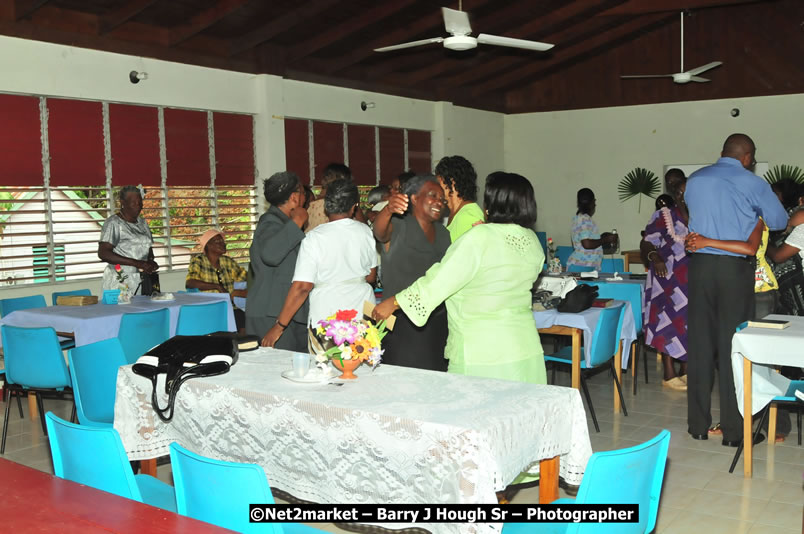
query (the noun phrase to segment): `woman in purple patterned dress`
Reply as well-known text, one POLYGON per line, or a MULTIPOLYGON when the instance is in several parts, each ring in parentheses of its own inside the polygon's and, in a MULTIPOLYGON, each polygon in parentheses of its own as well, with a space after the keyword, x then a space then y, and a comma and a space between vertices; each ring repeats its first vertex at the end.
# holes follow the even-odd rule
POLYGON ((643 323, 645 327, 645 343, 662 354, 664 373, 663 385, 676 390, 686 391, 688 272, 689 259, 685 250, 685 238, 688 233, 688 215, 683 196, 686 184, 686 176, 678 169, 670 169, 665 176, 666 186, 674 201, 674 206, 660 206, 657 201, 657 208, 645 230, 644 237, 640 247, 644 261, 649 265, 643 310, 643 323), (678 374, 672 360, 681 361, 678 374))

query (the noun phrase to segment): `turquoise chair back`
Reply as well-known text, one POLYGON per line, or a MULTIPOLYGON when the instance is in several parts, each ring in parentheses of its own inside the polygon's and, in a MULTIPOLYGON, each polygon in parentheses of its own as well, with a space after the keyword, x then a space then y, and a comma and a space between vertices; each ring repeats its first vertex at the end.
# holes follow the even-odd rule
POLYGON ((624 273, 624 260, 621 258, 603 258, 601 268, 601 272, 609 273, 613 273, 615 272, 620 273, 624 273))
POLYGON ((590 266, 581 266, 573 264, 573 265, 566 266, 567 273, 568 272, 590 272, 595 270, 595 268, 590 266))
POLYGON ((618 300, 628 301, 631 305, 631 309, 634 319, 635 327, 637 334, 641 334, 643 325, 642 306, 642 292, 639 284, 621 283, 611 283, 595 281, 580 281, 580 283, 584 283, 598 287, 598 294, 599 298, 612 298, 618 300))
POLYGON ((80 289, 78 290, 66 291, 60 292, 56 292, 52 293, 52 304, 57 306, 57 300, 59 296, 87 296, 91 295, 90 289, 80 289))
POLYGON ((72 380, 76 409, 78 420, 82 425, 100 427, 111 427, 114 419, 114 406, 116 391, 116 383, 119 366, 128 364, 118 338, 111 338, 72 349, 68 353, 70 373, 72 380))
POLYGON ((0 317, 3 317, 15 311, 36 308, 42 308, 47 306, 44 296, 40 294, 22 297, 0 299, 0 317))
POLYGON ((556 252, 555 256, 558 257, 561 263, 566 269, 567 261, 569 257, 573 251, 573 247, 569 246, 559 246, 556 248, 556 252))
POLYGON ((144 502, 118 433, 112 428, 89 427, 66 422, 48 411, 46 419, 55 475, 59 477, 115 494, 129 499, 144 502))
POLYGON ((139 313, 127 313, 122 316, 117 338, 123 351, 127 363, 132 364, 149 350, 169 339, 170 319, 169 311, 166 307, 162 309, 139 313))
POLYGON ((6 381, 11 384, 16 384, 24 388, 61 389, 71 386, 71 380, 55 330, 50 327, 29 328, 6 325, 2 325, 1 331, 5 362, 6 381))
POLYGON ((624 314, 624 304, 619 305, 607 308, 603 308, 594 333, 590 349, 590 362, 592 367, 596 367, 606 362, 612 358, 617 351, 620 335, 619 335, 622 324, 622 318, 624 314))
POLYGON ((176 496, 178 513, 193 518, 243 533, 270 532, 282 534, 282 527, 275 524, 249 523, 249 503, 262 503, 273 504, 274 500, 264 470, 258 465, 221 461, 201 456, 182 447, 175 442, 169 446, 176 496))
POLYGON ((222 331, 228 331, 228 311, 226 302, 222 301, 207 304, 195 305, 184 305, 180 308, 176 333, 178 335, 205 335, 213 332, 222 331))

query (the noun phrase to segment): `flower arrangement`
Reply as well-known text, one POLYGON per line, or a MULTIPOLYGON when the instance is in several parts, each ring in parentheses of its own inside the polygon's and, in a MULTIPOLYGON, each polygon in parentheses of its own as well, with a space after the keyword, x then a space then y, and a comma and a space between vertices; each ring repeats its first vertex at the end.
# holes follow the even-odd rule
POLYGON ((120 264, 116 264, 114 268, 118 282, 120 285, 124 285, 128 277, 122 269, 122 267, 120 264))
POLYGON ((386 334, 385 320, 376 325, 370 321, 359 318, 357 310, 340 310, 336 313, 324 320, 319 321, 315 331, 316 336, 330 341, 333 345, 325 351, 316 354, 316 360, 320 362, 336 359, 343 365, 343 360, 357 360, 361 362, 366 362, 373 367, 380 363, 383 352, 381 341, 386 334))
POLYGON ((557 247, 554 241, 551 237, 547 237, 547 247, 551 257, 553 257, 554 256, 557 249, 557 247))

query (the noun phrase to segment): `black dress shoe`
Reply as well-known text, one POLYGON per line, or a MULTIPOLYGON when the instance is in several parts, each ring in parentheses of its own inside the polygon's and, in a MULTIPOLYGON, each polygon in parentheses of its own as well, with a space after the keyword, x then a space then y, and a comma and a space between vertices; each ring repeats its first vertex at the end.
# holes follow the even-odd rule
MULTIPOLYGON (((734 440, 730 441, 725 439, 721 442, 723 446, 732 447, 738 447, 742 443, 742 439, 738 440, 734 440)), ((755 437, 753 444, 756 445, 763 442, 765 438, 764 434, 760 434, 755 437)))
POLYGON ((696 440, 708 440, 708 433, 700 434, 689 433, 692 438, 696 440))

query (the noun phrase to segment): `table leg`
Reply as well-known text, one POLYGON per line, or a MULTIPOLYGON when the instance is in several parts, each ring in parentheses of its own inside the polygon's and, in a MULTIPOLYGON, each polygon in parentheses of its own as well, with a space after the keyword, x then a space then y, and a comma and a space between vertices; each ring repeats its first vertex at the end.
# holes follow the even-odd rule
MULTIPOLYGON (((617 352, 614 357, 614 362, 615 372, 617 379, 622 386, 622 371, 621 367, 622 359, 622 349, 623 345, 621 340, 619 343, 617 352)), ((620 399, 616 385, 614 383, 614 414, 619 413, 621 407, 620 403, 620 399)))
POLYGON ((39 416, 36 396, 32 393, 28 393, 29 415, 30 420, 36 420, 39 416))
POLYGON ((582 337, 582 330, 575 328, 572 333, 572 359, 571 382, 572 387, 576 389, 580 389, 580 369, 582 354, 581 355, 582 337))
POLYGON ((767 438, 769 447, 775 445, 776 427, 777 416, 778 408, 777 404, 772 402, 770 405, 768 415, 769 419, 768 428, 768 434, 767 438))
POLYGON ((743 402, 744 408, 743 412, 744 416, 744 434, 743 439, 744 449, 743 453, 744 457, 744 478, 752 478, 753 457, 752 422, 752 362, 743 356, 743 381, 744 397, 743 402))
POLYGON ((540 462, 539 495, 539 504, 548 504, 556 500, 559 494, 558 485, 560 461, 559 455, 554 457, 542 460, 540 462))
POLYGON ((155 477, 157 476, 157 459, 149 459, 145 460, 140 460, 140 470, 141 474, 149 475, 155 477))

